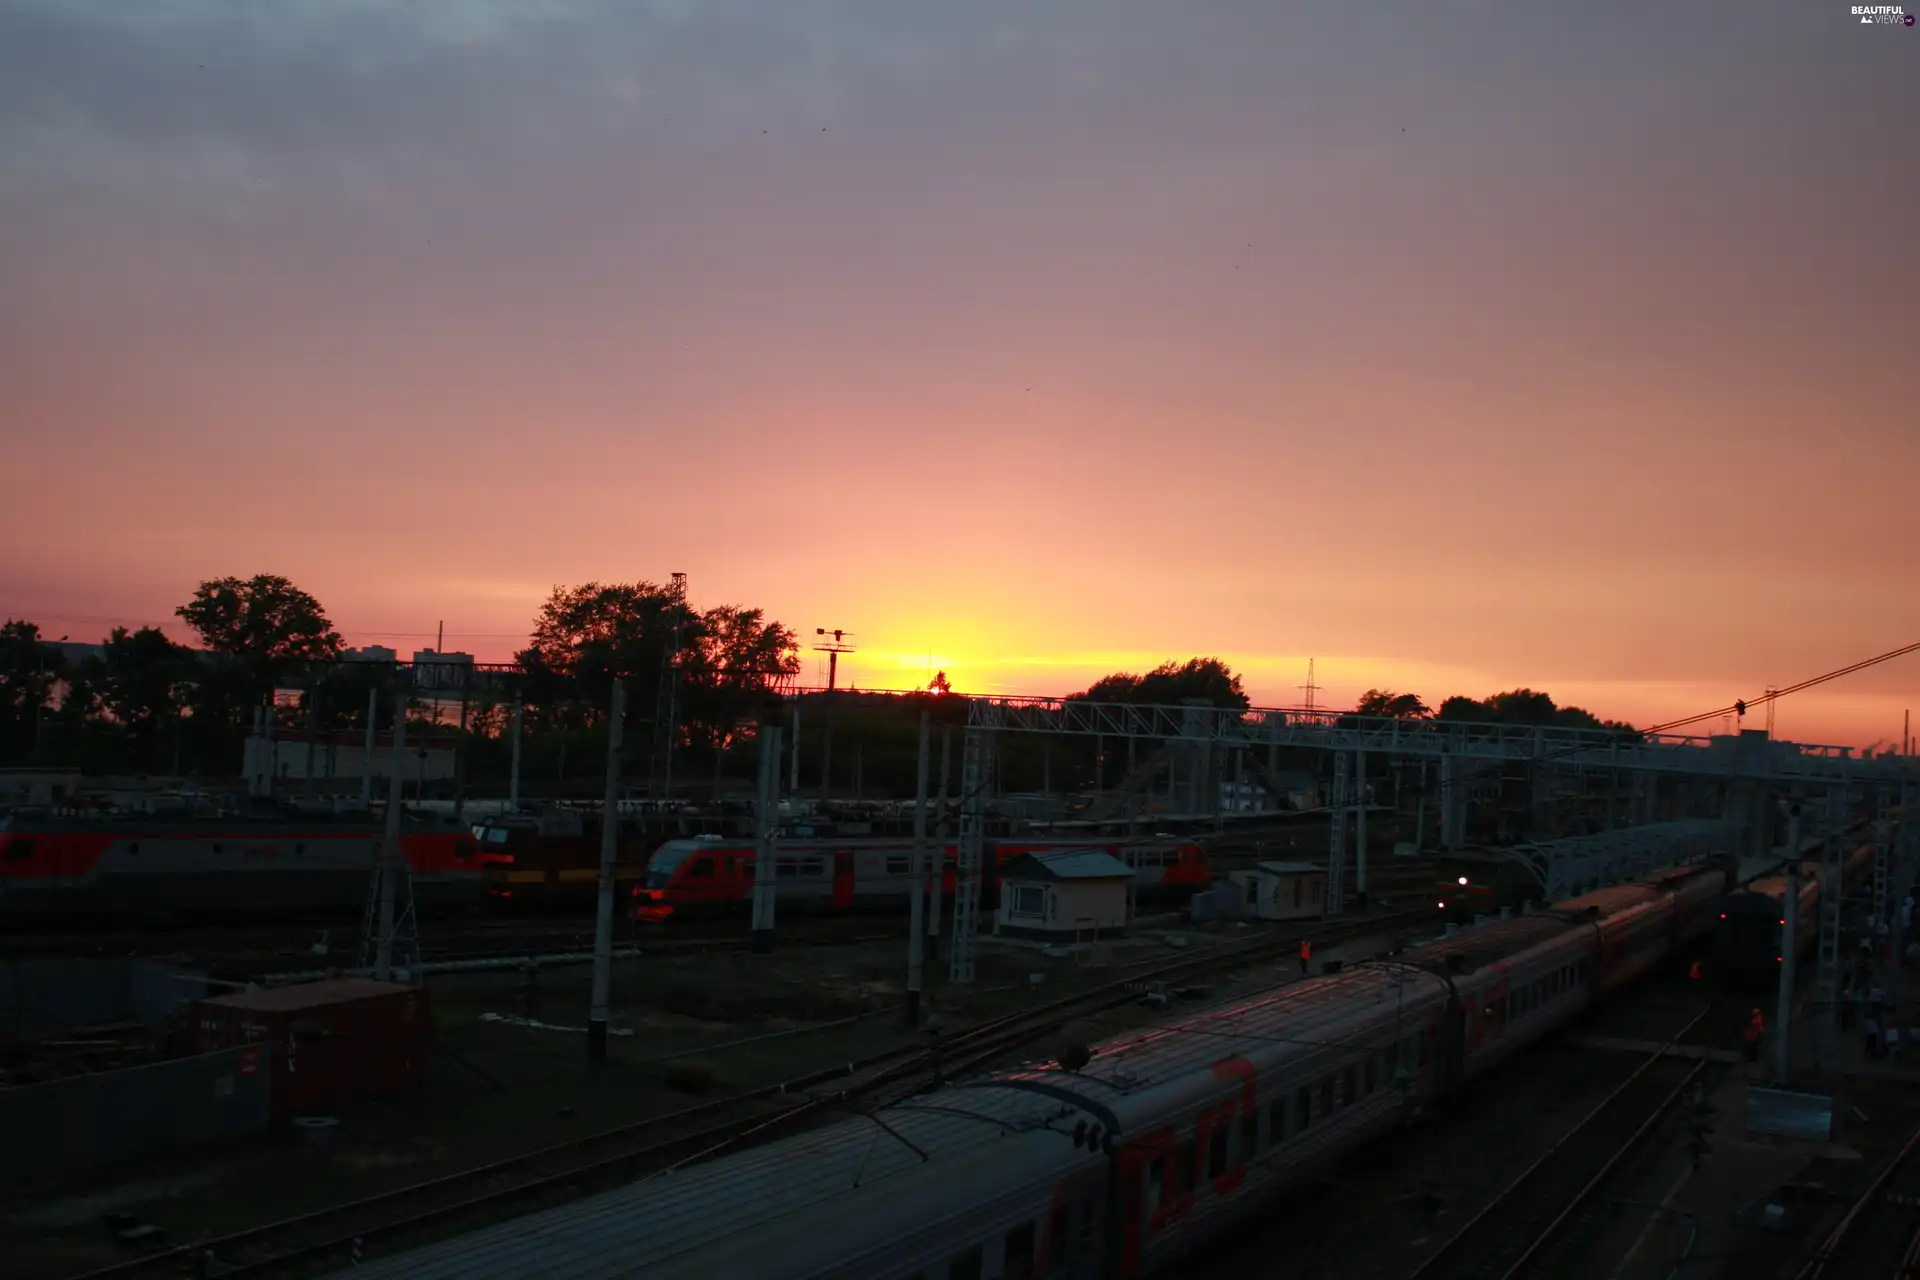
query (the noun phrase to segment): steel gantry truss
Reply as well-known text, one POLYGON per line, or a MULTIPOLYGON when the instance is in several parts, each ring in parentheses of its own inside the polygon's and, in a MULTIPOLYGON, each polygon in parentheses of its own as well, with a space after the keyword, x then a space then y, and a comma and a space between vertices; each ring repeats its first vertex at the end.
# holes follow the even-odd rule
POLYGON ((1640 879, 1656 871, 1733 851, 1740 836, 1740 823, 1716 820, 1681 820, 1517 846, 1506 855, 1528 867, 1542 883, 1544 896, 1550 901, 1574 897, 1600 887, 1640 879))
POLYGON ((1507 761, 1784 781, 1829 781, 1878 777, 1891 781, 1912 773, 1912 765, 1893 759, 1869 760, 1853 757, 1849 748, 1655 734, 1633 735, 1616 731, 1375 717, 1304 710, 1123 704, 1022 697, 969 697, 969 725, 988 730, 1212 742, 1229 747, 1302 747, 1336 751, 1378 751, 1391 755, 1483 761, 1507 761))

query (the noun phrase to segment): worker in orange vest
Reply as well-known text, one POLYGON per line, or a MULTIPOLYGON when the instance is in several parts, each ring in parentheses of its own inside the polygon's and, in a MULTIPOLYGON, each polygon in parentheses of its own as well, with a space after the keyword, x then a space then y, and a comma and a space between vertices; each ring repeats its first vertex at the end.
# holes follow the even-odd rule
POLYGON ((1312 942, 1307 939, 1301 939, 1298 950, 1298 956, 1300 971, 1303 976, 1308 974, 1312 951, 1312 942))
POLYGON ((1753 1008, 1745 1029, 1746 1050, 1748 1062, 1757 1062, 1759 1058, 1760 1044, 1765 1031, 1765 1024, 1761 1009, 1753 1008))

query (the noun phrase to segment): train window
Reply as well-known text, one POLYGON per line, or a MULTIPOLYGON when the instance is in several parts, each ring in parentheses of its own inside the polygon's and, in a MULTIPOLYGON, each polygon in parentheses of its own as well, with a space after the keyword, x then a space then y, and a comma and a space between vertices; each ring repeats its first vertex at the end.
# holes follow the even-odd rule
POLYGON ((885 860, 885 870, 887 875, 907 875, 911 873, 911 867, 910 858, 906 855, 888 855, 885 860))
POLYGON ((826 863, 822 858, 810 857, 803 860, 803 873, 810 876, 818 876, 824 873, 826 863))
POLYGON ((710 878, 715 874, 715 864, 713 859, 701 858, 693 862, 692 873, 695 877, 710 878))
MULTIPOLYGON (((130 855, 138 855, 140 847, 137 841, 129 844, 128 851, 130 855)), ((303 850, 303 846, 296 844, 295 849, 297 854, 303 850)))
POLYGON ((1378 1082, 1378 1059, 1383 1055, 1376 1053, 1369 1053, 1364 1062, 1363 1069, 1363 1091, 1365 1095, 1370 1096, 1375 1092, 1378 1082))
POLYGON ((1272 1102, 1269 1108, 1268 1131, 1267 1139, 1269 1147, 1276 1146, 1283 1142, 1286 1136, 1285 1115, 1285 1098, 1280 1098, 1272 1102))
POLYGON ((793 858, 777 858, 776 863, 776 874, 783 878, 790 878, 798 875, 799 865, 798 860, 793 858))
POLYGON ((976 1245, 951 1259, 948 1269, 948 1280, 979 1280, 983 1272, 984 1246, 976 1245))
POLYGON ((1334 1078, 1330 1075, 1321 1079, 1318 1113, 1323 1116, 1331 1115, 1334 1109, 1334 1078))
POLYGON ((216 855, 223 852, 223 845, 219 842, 214 842, 211 847, 211 851, 216 855))
POLYGON ((10 862, 20 862, 30 860, 33 856, 35 849, 35 843, 32 839, 16 838, 9 843, 6 850, 6 860, 10 862))
POLYGON ((1310 1127, 1312 1119, 1310 1087, 1302 1085, 1296 1093, 1293 1132, 1297 1134, 1305 1131, 1310 1127))
POLYGON ((1229 1130, 1224 1126, 1216 1129, 1209 1139, 1208 1179, 1217 1179, 1227 1172, 1229 1156, 1229 1130))
POLYGON ((1486 1002, 1485 1009, 1485 1018, 1488 1028, 1497 1032, 1505 1027, 1505 1001, 1503 997, 1493 997, 1486 1002))
POLYGON ((1147 1167, 1147 1192, 1145 1205, 1146 1215, 1151 1216, 1168 1198, 1166 1183, 1166 1168, 1168 1157, 1163 1154, 1151 1160, 1147 1167))
POLYGON ((1358 1072, 1356 1066, 1349 1063, 1344 1069, 1342 1075, 1340 1099, 1340 1105, 1345 1106, 1353 1104, 1357 1097, 1357 1084, 1358 1072))
POLYGON ((1185 1195, 1191 1192, 1199 1180, 1198 1154, 1196 1141, 1190 1139, 1180 1145, 1176 1162, 1174 1191, 1176 1195, 1185 1195))
POLYGON ((1244 1111, 1241 1118, 1240 1156, 1243 1161, 1251 1158, 1258 1149, 1259 1135, 1259 1112, 1257 1108, 1244 1111))
MULTIPOLYGON (((477 842, 463 839, 454 841, 453 852, 455 857, 464 860, 470 860, 477 856, 478 850, 477 842)), ((305 854, 304 845, 296 844, 293 849, 296 855, 305 854)))
POLYGON ((1004 1280, 1031 1280, 1033 1271, 1035 1236, 1035 1225, 1031 1222, 1024 1222, 1010 1230, 1005 1239, 1002 1275, 1004 1280))

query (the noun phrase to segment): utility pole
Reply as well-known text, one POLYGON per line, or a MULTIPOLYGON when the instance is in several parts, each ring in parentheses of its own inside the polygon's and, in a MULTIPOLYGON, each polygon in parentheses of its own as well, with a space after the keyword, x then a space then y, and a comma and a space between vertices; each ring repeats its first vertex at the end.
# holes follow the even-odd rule
POLYGON ((791 711, 790 731, 792 739, 788 793, 797 798, 800 784, 800 737, 801 715, 799 702, 797 696, 791 711))
POLYGON ((392 974, 396 882, 404 860, 401 851, 401 825, 404 779, 404 737, 407 700, 403 690, 396 689, 390 764, 389 791, 381 852, 381 868, 374 978, 382 982, 390 981, 392 974))
POLYGON ((598 1063, 606 1057, 610 997, 612 926, 615 880, 615 859, 619 821, 618 804, 625 701, 623 682, 617 677, 613 680, 608 721, 608 742, 599 863, 598 892, 588 1048, 590 1061, 598 1063))
POLYGON ((671 624, 668 647, 663 651, 660 689, 656 697, 654 754, 661 770, 662 786, 658 798, 670 799, 672 792, 672 761, 676 727, 681 626, 686 614, 687 574, 675 571, 671 576, 670 594, 671 624))
POLYGON ((811 647, 814 651, 828 653, 829 669, 825 705, 825 721, 822 754, 821 791, 823 800, 830 799, 831 781, 832 732, 833 728, 832 701, 837 682, 837 661, 840 654, 855 652, 853 633, 837 629, 816 628, 816 635, 822 641, 811 647))
POLYGON ((926 812, 927 808, 930 736, 930 711, 922 710, 920 722, 911 882, 910 925, 906 1019, 910 1027, 918 1025, 923 984, 923 968, 925 956, 925 921, 928 850, 926 812))
POLYGON ((939 816, 932 862, 928 922, 931 955, 937 960, 940 946, 942 903, 944 888, 944 857, 949 831, 947 820, 947 809, 951 763, 952 726, 943 726, 938 800, 935 809, 939 816))
POLYGON ((752 893, 752 945, 755 952, 764 954, 773 950, 777 891, 778 781, 780 750, 780 728, 773 720, 775 712, 770 710, 763 714, 759 730, 761 740, 756 809, 757 842, 752 893))
POLYGON ((1315 712, 1316 704, 1315 697, 1317 693, 1323 691, 1323 687, 1315 683, 1315 659, 1310 656, 1307 682, 1300 688, 1304 691, 1305 697, 1304 710, 1309 713, 1315 712))
POLYGON ((1787 864, 1786 890, 1782 897, 1782 942, 1780 979, 1777 1000, 1774 1043, 1775 1079, 1783 1084, 1788 1078, 1789 1033, 1796 964, 1797 929, 1801 891, 1800 832, 1800 806, 1796 803, 1790 808, 1788 838, 1789 860, 1787 864))
POLYGON ((467 735, 470 701, 470 689, 463 684, 458 737, 456 745, 455 772, 456 770, 454 820, 458 824, 463 816, 465 799, 467 747, 467 735))
POLYGON ((371 807, 373 791, 373 761, 376 748, 378 690, 377 686, 369 689, 362 776, 361 801, 363 807, 371 807))
POLYGON ((513 703, 511 722, 510 766, 508 804, 509 812, 519 812, 519 792, 522 740, 522 723, 523 703, 517 694, 513 703))

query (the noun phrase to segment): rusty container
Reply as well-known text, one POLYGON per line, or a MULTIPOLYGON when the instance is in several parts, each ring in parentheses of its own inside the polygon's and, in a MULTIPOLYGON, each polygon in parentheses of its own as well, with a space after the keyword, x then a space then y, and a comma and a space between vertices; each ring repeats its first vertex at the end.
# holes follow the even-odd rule
POLYGON ((271 1044, 272 1112, 276 1124, 356 1100, 400 1092, 427 1079, 431 1022, 426 992, 423 988, 358 979, 331 980, 243 992, 196 1002, 192 1026, 197 1048, 211 1050, 265 1042, 271 1044))

